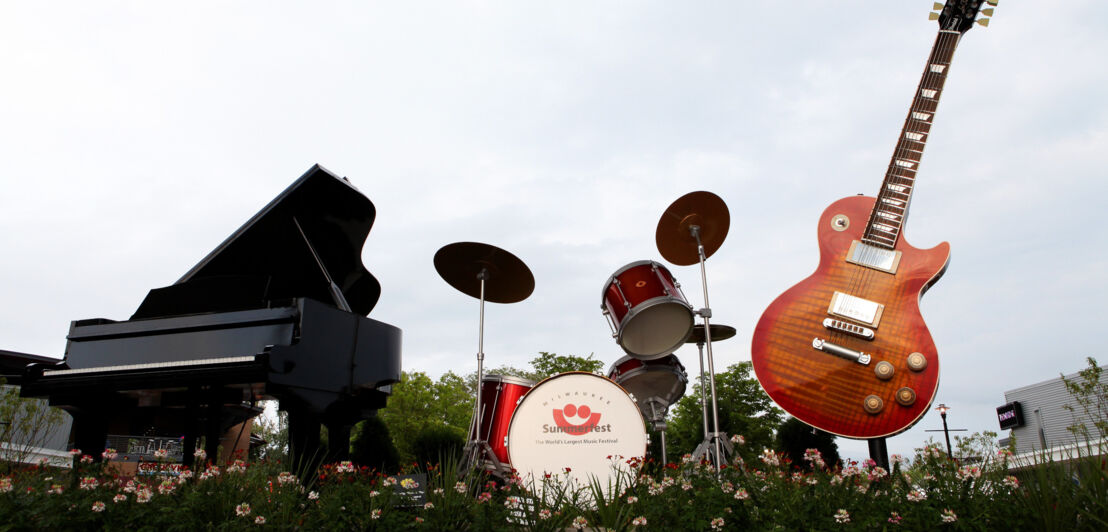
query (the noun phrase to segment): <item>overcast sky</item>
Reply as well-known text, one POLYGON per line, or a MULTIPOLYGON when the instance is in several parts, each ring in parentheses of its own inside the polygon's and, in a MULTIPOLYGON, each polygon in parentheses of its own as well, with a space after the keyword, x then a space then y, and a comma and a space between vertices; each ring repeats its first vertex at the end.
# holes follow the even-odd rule
MULTIPOLYGON (((817 266, 816 221, 822 209, 841 196, 876 194, 938 27, 926 18, 931 1, 907 2, 193 2, 185 3, 97 2, 5 3, 0 15, 0 349, 62 357, 70 319, 129 317, 150 289, 171 284, 315 162, 348 179, 378 207, 378 219, 365 244, 363 261, 384 287, 371 317, 403 328, 405 370, 466 373, 476 369, 478 303, 447 285, 433 269, 433 253, 447 243, 478 240, 509 250, 530 266, 537 283, 532 297, 517 304, 487 306, 486 364, 523 366, 540 351, 589 355, 610 364, 622 356, 598 307, 606 279, 627 262, 660 258, 653 235, 663 209, 686 192, 708 190, 725 199, 732 219, 728 239, 707 264, 713 321, 738 328, 738 337, 715 345, 717 368, 750 359, 750 333, 767 304, 817 266)), ((1002 2, 990 27, 972 29, 961 41, 922 163, 906 239, 919 248, 950 241, 953 259, 945 276, 924 296, 921 308, 939 349, 942 376, 936 402, 951 405, 950 427, 998 431, 995 411, 1005 391, 1076 371, 1101 350, 1108 295, 1103 158, 1106 152, 1108 4, 1092 0, 1048 3, 1002 2)), ((934 411, 911 430, 887 441, 891 453, 909 453, 942 426, 934 411)), ((701 306, 699 270, 671 266, 694 306, 701 306)), ((866 457, 866 442, 838 439, 845 456, 866 457)), ((696 350, 677 351, 690 373, 696 372, 696 350)))

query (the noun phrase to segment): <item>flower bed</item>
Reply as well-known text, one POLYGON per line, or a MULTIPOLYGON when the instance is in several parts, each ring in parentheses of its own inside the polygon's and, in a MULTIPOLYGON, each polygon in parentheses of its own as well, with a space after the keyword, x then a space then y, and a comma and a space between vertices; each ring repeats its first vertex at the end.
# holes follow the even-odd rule
POLYGON ((501 480, 474 473, 459 476, 452 467, 423 467, 416 476, 389 476, 346 462, 324 465, 306 482, 276 463, 249 464, 240 460, 218 467, 209 463, 197 472, 158 466, 134 478, 117 477, 105 461, 77 460, 72 470, 35 467, 0 477, 0 530, 81 529, 154 529, 177 530, 213 529, 384 530, 562 530, 571 529, 652 530, 787 530, 890 529, 929 530, 940 528, 979 530, 1032 529, 1056 527, 1104 529, 1105 463, 1098 458, 1086 460, 1089 471, 1052 476, 1038 471, 1021 480, 1009 475, 1005 454, 972 466, 957 463, 937 449, 923 449, 912 462, 894 455, 890 472, 871 463, 828 469, 816 451, 806 455, 812 470, 804 471, 769 451, 745 464, 740 458, 717 473, 711 465, 687 459, 666 466, 629 460, 631 473, 617 477, 612 486, 593 485, 573 492, 560 482, 567 472, 552 473, 545 478, 544 500, 536 500, 517 478, 501 480), (1059 511, 1059 500, 1073 507, 1071 511, 1059 511))

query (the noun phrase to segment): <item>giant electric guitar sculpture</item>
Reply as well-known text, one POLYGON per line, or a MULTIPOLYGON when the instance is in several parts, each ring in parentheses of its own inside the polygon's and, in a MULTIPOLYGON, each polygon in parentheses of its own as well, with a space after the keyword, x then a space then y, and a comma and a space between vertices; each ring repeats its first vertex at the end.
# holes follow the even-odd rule
POLYGON ((973 22, 983 1, 951 0, 937 16, 940 29, 877 198, 860 196, 844 198, 828 206, 819 219, 820 262, 816 272, 778 297, 763 314, 753 334, 752 359, 757 378, 774 401, 793 416, 819 429, 849 438, 868 439, 889 436, 911 427, 926 412, 937 391, 939 364, 935 345, 919 311, 919 297, 946 271, 950 246, 944 242, 927 251, 912 247, 901 238, 918 167, 955 48, 973 22))

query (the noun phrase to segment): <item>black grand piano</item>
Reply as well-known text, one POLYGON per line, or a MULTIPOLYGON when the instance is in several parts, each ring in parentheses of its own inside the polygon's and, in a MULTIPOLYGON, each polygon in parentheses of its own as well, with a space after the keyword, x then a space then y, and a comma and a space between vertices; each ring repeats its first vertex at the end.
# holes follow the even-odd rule
POLYGON ((316 164, 175 283, 151 291, 129 320, 87 319, 71 322, 64 361, 58 364, 29 363, 18 380, 24 397, 42 397, 74 416, 74 445, 97 457, 109 434, 158 434, 181 437, 186 461, 202 435, 208 456, 215 459, 221 434, 260 412, 259 399, 276 399, 288 416, 292 461, 334 459, 346 457, 351 427, 385 405, 392 384, 400 380, 401 330, 367 317, 380 296, 380 284, 361 264, 361 249, 375 218, 375 205, 346 181, 316 164), (328 428, 329 450, 319 450, 321 423, 328 428))

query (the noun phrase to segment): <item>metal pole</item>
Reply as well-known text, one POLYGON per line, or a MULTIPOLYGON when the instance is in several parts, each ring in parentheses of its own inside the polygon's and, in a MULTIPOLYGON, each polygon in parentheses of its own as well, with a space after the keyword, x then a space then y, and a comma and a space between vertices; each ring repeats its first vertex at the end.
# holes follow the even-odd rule
POLYGON ((702 287, 704 299, 704 308, 701 313, 705 329, 705 341, 708 363, 712 404, 713 424, 714 431, 712 435, 715 453, 714 464, 718 475, 721 471, 722 459, 719 440, 720 434, 718 416, 718 406, 715 382, 714 361, 713 357, 710 327, 710 321, 711 313, 707 286, 704 248, 700 238, 700 227, 693 224, 690 228, 691 235, 696 239, 698 251, 702 281, 702 287))
POLYGON ((702 414, 704 441, 708 441, 709 436, 708 421, 706 393, 706 389, 708 385, 708 380, 705 372, 703 342, 697 342, 698 347, 700 370, 700 395, 702 410, 702 414))
POLYGON ((945 409, 940 411, 940 415, 941 415, 948 454, 948 458, 952 458, 951 444, 950 442, 949 431, 947 423, 947 414, 945 409))
POLYGON ((477 355, 478 369, 475 387, 476 395, 473 426, 473 439, 470 443, 472 447, 470 455, 471 459, 470 467, 477 466, 480 462, 478 457, 484 448, 480 425, 482 410, 482 403, 481 390, 483 378, 483 361, 484 357, 483 348, 484 311, 485 301, 485 282, 488 277, 488 272, 483 267, 476 277, 480 280, 479 315, 479 343, 477 355))

